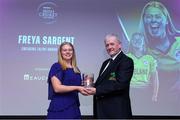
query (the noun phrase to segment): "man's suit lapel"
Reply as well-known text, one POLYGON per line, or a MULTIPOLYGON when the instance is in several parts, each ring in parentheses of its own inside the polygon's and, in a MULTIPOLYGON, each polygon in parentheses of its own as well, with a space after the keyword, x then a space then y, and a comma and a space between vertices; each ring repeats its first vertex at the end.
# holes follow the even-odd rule
MULTIPOLYGON (((110 64, 102 74, 99 74, 99 76, 95 84, 96 85, 97 85, 102 82, 102 80, 106 78, 106 76, 110 74, 113 69, 117 64, 120 60, 120 59, 123 54, 122 50, 121 52, 115 59, 112 64, 110 64)), ((102 71, 102 70, 101 69, 101 71, 102 71)))
POLYGON ((104 72, 106 72, 106 70, 103 72, 104 69, 104 70, 107 64, 108 64, 108 61, 103 64, 101 68, 98 78, 97 79, 96 83, 95 83, 95 85, 99 83, 103 77, 102 77, 104 75, 104 72), (103 73, 102 72, 103 72, 103 73))
MULTIPOLYGON (((108 74, 107 73, 111 70, 112 66, 108 66, 104 72, 100 75, 99 76, 96 82, 96 85, 100 83, 108 74)), ((111 65, 112 65, 112 64, 111 63, 111 65)))

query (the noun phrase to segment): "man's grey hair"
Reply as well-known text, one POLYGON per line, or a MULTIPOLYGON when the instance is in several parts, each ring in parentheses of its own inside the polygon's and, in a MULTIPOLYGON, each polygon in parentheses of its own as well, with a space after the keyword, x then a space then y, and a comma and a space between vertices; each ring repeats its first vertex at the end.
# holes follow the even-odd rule
POLYGON ((106 42, 107 39, 111 37, 115 37, 118 42, 121 43, 121 42, 117 34, 111 33, 112 34, 107 34, 105 37, 104 43, 105 42, 106 42))

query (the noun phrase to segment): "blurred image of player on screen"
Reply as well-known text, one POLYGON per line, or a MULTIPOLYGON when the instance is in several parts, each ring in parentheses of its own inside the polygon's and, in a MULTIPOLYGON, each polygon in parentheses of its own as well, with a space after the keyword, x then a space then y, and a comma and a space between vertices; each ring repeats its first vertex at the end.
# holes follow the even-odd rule
POLYGON ((141 113, 143 111, 138 111, 139 108, 138 107, 142 105, 145 106, 150 106, 152 107, 146 110, 143 110, 144 114, 145 112, 148 114, 150 110, 149 109, 154 110, 153 103, 151 102, 156 102, 158 99, 158 93, 159 83, 157 69, 157 61, 150 55, 146 53, 146 48, 144 39, 144 35, 141 33, 136 32, 136 33, 133 34, 131 39, 130 41, 129 52, 127 55, 133 59, 134 63, 134 71, 133 76, 131 82, 131 93, 134 105, 133 107, 133 111, 141 113), (143 103, 142 101, 143 98, 143 103))
POLYGON ((159 94, 161 111, 163 108, 162 114, 169 114, 180 113, 180 110, 176 110, 178 109, 177 105, 179 105, 180 95, 179 96, 180 88, 180 76, 179 78, 180 72, 180 31, 179 31, 175 28, 169 13, 165 6, 162 3, 154 1, 151 1, 145 5, 141 14, 141 18, 140 23, 139 30, 144 34, 147 47, 148 54, 152 55, 157 61, 158 65, 158 69, 160 85, 159 94))

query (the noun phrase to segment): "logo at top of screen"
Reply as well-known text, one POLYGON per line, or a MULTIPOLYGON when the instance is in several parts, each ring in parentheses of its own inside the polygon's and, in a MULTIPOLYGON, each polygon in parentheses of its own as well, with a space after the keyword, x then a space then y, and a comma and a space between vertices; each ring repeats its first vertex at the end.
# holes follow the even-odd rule
POLYGON ((57 20, 58 15, 57 11, 57 7, 58 8, 56 4, 52 2, 45 2, 41 3, 38 7, 37 12, 38 10, 38 15, 42 22, 46 24, 52 24, 56 22, 57 20))

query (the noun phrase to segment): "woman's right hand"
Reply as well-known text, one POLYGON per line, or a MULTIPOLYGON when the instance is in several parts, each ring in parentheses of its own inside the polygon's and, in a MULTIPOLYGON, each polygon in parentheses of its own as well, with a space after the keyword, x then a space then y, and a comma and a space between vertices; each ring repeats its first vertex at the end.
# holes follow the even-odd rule
POLYGON ((90 95, 88 93, 88 91, 85 87, 81 86, 78 86, 78 90, 82 95, 86 96, 90 95))

